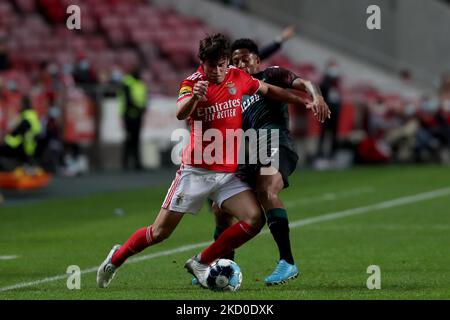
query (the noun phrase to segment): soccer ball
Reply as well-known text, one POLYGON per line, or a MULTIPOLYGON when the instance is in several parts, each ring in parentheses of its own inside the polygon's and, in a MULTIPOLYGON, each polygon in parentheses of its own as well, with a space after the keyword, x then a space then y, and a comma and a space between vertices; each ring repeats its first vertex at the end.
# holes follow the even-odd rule
POLYGON ((242 274, 240 268, 234 261, 226 259, 219 259, 214 262, 208 267, 206 275, 207 275, 207 284, 209 289, 216 291, 236 291, 240 288, 242 281, 242 274))

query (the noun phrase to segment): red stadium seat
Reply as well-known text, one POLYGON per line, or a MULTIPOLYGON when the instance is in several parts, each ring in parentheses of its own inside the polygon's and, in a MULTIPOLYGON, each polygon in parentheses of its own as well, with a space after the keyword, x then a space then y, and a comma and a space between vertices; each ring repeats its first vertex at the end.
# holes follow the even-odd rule
MULTIPOLYGON (((13 68, 27 69, 27 74, 31 74, 36 70, 42 60, 49 60, 58 64, 75 63, 77 54, 84 51, 94 65, 108 73, 116 66, 127 70, 137 62, 145 63, 146 82, 154 84, 155 89, 163 93, 176 94, 179 80, 193 71, 198 63, 197 53, 199 40, 207 34, 213 34, 215 30, 203 24, 199 19, 178 14, 174 11, 153 6, 146 0, 78 0, 74 2, 70 0, 13 0, 19 11, 18 13, 10 1, 0 1, 0 29, 8 34, 7 46, 13 68), (74 32, 67 29, 65 23, 67 5, 76 4, 82 8, 82 32, 74 32)), ((319 76, 313 65, 303 64, 295 67, 284 55, 277 55, 268 62, 297 70, 307 78, 319 76)))
POLYGON ((115 27, 108 29, 107 34, 108 39, 113 46, 121 46, 127 44, 129 39, 125 31, 120 27, 115 27))
POLYGON ((11 3, 7 2, 0 2, 0 14, 3 16, 5 16, 9 14, 13 11, 13 7, 12 7, 11 3))
POLYGON ((108 15, 100 18, 100 26, 103 30, 103 31, 107 33, 111 30, 110 29, 116 28, 114 29, 121 28, 122 23, 120 18, 114 15, 108 15))
POLYGON ((105 39, 99 36, 90 36, 90 37, 86 39, 87 45, 89 48, 90 49, 94 51, 101 50, 105 49, 107 46, 105 39))
POLYGON ((97 31, 97 24, 96 20, 93 15, 85 14, 84 14, 82 18, 82 20, 81 31, 87 33, 93 33, 97 31))

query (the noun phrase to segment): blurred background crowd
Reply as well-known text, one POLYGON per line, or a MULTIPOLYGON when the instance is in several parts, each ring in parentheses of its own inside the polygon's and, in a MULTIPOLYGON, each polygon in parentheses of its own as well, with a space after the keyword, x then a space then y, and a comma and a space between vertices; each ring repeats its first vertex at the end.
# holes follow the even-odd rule
MULTIPOLYGON (((277 42, 282 49, 263 62, 265 66, 279 65, 319 84, 325 99, 331 107, 333 117, 322 126, 305 110, 291 108, 291 129, 302 159, 300 164, 320 169, 348 167, 358 163, 450 163, 450 70, 448 62, 442 60, 442 67, 432 81, 426 80, 405 62, 394 69, 356 57, 341 58, 340 50, 320 38, 311 43, 308 36, 314 40, 314 33, 297 25, 295 36, 292 28, 281 31, 280 27, 296 23, 288 18, 269 25, 273 32, 256 32, 256 25, 248 26, 248 19, 262 18, 256 9, 263 5, 253 1, 211 1, 83 0, 9 0, 0 2, 0 141, 2 145, 0 159, 3 170, 10 170, 15 164, 5 155, 19 144, 23 154, 13 159, 39 165, 51 172, 71 176, 102 169, 142 169, 170 165, 170 129, 185 125, 174 119, 175 103, 179 82, 196 69, 198 42, 206 34, 220 31, 234 38, 238 36, 254 37, 261 46, 277 42), (67 7, 74 4, 81 8, 81 30, 69 30, 66 25, 67 7), (360 62, 373 68, 389 80, 384 86, 371 79, 371 73, 356 67, 360 62), (219 19, 200 10, 192 10, 193 4, 207 10, 221 8, 230 18, 219 19), (310 54, 318 46, 329 55, 310 54), (34 119, 26 110, 35 110, 38 120, 34 119), (225 28, 228 23, 240 29, 225 28), (13 139, 22 133, 23 141, 13 139), (348 69, 348 58, 355 65, 348 69), (366 76, 358 79, 358 73, 366 76)), ((444 2, 435 1, 443 6, 450 18, 450 6, 444 2)), ((298 7, 295 1, 280 1, 298 7)))

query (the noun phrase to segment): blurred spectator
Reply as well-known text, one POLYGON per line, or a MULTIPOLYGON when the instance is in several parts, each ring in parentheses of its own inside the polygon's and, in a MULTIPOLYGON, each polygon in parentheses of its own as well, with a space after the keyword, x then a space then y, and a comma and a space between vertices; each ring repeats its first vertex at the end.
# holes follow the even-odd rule
POLYGON ((122 84, 123 74, 121 69, 117 67, 113 67, 113 69, 111 70, 106 82, 103 87, 103 95, 106 97, 116 97, 117 93, 121 91, 123 85, 122 84))
POLYGON ((446 99, 450 99, 450 72, 447 72, 443 74, 439 93, 441 98, 445 100, 446 99))
POLYGON ((85 174, 89 171, 89 162, 86 156, 83 152, 80 144, 76 143, 70 143, 64 142, 64 154, 63 158, 64 168, 62 171, 62 174, 67 177, 75 177, 80 175, 85 174))
POLYGON ((414 148, 414 160, 417 162, 422 162, 425 158, 432 159, 437 159, 439 150, 441 143, 441 136, 439 120, 439 102, 437 98, 433 97, 424 97, 421 102, 421 105, 418 113, 419 127, 416 136, 416 140, 414 148))
POLYGON ((141 80, 141 75, 137 66, 132 73, 125 76, 122 81, 122 92, 119 97, 122 117, 126 132, 126 138, 124 143, 122 163, 124 169, 128 169, 130 166, 129 159, 133 161, 135 170, 142 170, 142 165, 140 155, 140 138, 143 116, 147 106, 147 90, 145 82, 141 80))
POLYGON ((340 71, 336 61, 330 61, 327 66, 324 77, 320 85, 320 89, 325 100, 329 106, 331 111, 331 119, 327 119, 323 125, 322 123, 319 141, 317 149, 317 159, 325 159, 329 160, 333 158, 337 149, 338 142, 337 139, 337 133, 339 122, 340 112, 342 101, 341 86, 340 71), (325 143, 325 135, 328 134, 331 141, 331 147, 328 153, 324 151, 325 143))
POLYGON ((404 107, 402 112, 398 115, 399 123, 397 127, 392 128, 387 132, 386 137, 386 141, 390 146, 392 150, 392 157, 394 161, 403 162, 409 162, 412 158, 412 151, 414 147, 417 131, 419 127, 419 123, 416 114, 416 109, 414 105, 409 104, 404 107))
POLYGON ((396 125, 396 119, 389 113, 386 105, 383 99, 379 98, 376 102, 370 105, 366 109, 366 122, 365 127, 366 135, 362 141, 358 144, 356 152, 356 162, 361 163, 367 163, 372 164, 385 163, 391 160, 391 149, 385 139, 387 132, 396 125))
POLYGON ((9 70, 10 68, 10 63, 9 58, 7 52, 6 41, 6 37, 2 35, 0 35, 0 72, 9 70))
POLYGON ((375 103, 369 108, 370 112, 368 127, 368 135, 377 139, 385 139, 389 132, 394 129, 399 127, 401 122, 399 115, 392 109, 387 106, 385 101, 381 98, 379 98, 376 103, 375 103))
POLYGON ((449 97, 441 100, 441 104, 438 116, 439 126, 439 134, 441 138, 442 145, 444 154, 441 155, 445 157, 443 160, 448 163, 450 163, 450 94, 449 97))
POLYGON ((39 88, 45 95, 47 99, 52 101, 56 99, 57 93, 61 88, 61 83, 59 73, 59 69, 56 63, 50 63, 47 61, 42 61, 39 66, 39 71, 38 75, 37 82, 33 88, 39 88))
POLYGON ((356 163, 375 164, 380 164, 389 162, 391 153, 389 147, 385 141, 381 140, 377 140, 372 137, 368 136, 360 142, 357 148, 356 163))
POLYGON ((66 63, 62 65, 61 79, 61 83, 63 88, 67 88, 72 87, 75 85, 75 81, 73 75, 73 64, 71 63, 66 63))
MULTIPOLYGON (((77 55, 76 62, 72 71, 73 80, 76 86, 80 87, 89 98, 92 103, 93 103, 95 112, 94 117, 94 122, 97 129, 99 126, 99 112, 100 99, 97 74, 91 62, 84 52, 77 55)), ((89 161, 84 149, 78 141, 64 141, 64 162, 65 164, 64 175, 72 177, 89 172, 89 161)), ((66 65, 67 70, 72 69, 72 66, 66 65)), ((65 79, 70 82, 70 78, 68 77, 65 79)))
POLYGON ((0 147, 0 153, 3 158, 8 158, 14 162, 13 167, 6 167, 8 166, 3 164, 2 169, 7 169, 11 170, 15 167, 24 164, 33 164, 35 159, 34 158, 37 146, 37 138, 41 131, 41 124, 38 116, 36 112, 32 107, 29 97, 22 97, 22 104, 19 121, 18 125, 8 134, 4 137, 4 142, 0 147))
POLYGON ((408 69, 402 69, 400 72, 400 77, 403 81, 407 83, 411 82, 412 78, 412 74, 410 70, 408 69))
POLYGON ((80 53, 77 58, 76 64, 73 72, 73 76, 75 83, 81 87, 87 92, 91 89, 91 86, 97 84, 97 77, 94 69, 91 64, 91 61, 87 58, 85 54, 80 53))
POLYGON ((17 81, 15 79, 9 78, 11 79, 7 79, 5 88, 6 86, 7 91, 12 92, 18 92, 18 88, 17 81))
POLYGON ((41 160, 41 164, 44 169, 49 172, 56 173, 61 165, 63 164, 62 160, 63 154, 63 144, 61 136, 61 129, 60 125, 61 119, 61 110, 52 100, 46 116, 43 120, 43 131, 41 140, 39 142, 39 152, 41 160))

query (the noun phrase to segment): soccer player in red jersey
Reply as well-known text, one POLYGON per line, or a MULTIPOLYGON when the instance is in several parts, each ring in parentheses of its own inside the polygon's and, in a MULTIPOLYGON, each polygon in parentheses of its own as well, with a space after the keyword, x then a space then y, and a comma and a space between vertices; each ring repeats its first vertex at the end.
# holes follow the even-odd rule
POLYGON ((190 142, 183 152, 182 163, 164 201, 161 209, 153 224, 137 230, 122 246, 116 244, 99 268, 97 274, 97 285, 103 289, 108 286, 116 271, 129 257, 168 238, 186 213, 196 214, 208 198, 235 217, 239 221, 229 227, 207 248, 187 261, 185 265, 186 269, 196 277, 201 285, 206 287, 206 269, 211 262, 229 253, 254 237, 265 223, 260 206, 249 185, 235 176, 239 143, 230 143, 228 133, 242 129, 242 109, 241 105, 243 96, 258 93, 267 97, 295 104, 305 104, 309 102, 283 89, 263 83, 237 68, 229 67, 231 51, 229 42, 221 33, 203 39, 200 43, 199 54, 201 65, 197 71, 181 83, 176 116, 180 120, 188 119, 191 126, 190 142), (221 141, 214 141, 220 148, 214 148, 214 156, 204 157, 209 151, 210 143, 205 136, 212 133, 221 141))

